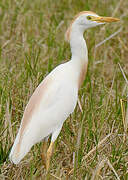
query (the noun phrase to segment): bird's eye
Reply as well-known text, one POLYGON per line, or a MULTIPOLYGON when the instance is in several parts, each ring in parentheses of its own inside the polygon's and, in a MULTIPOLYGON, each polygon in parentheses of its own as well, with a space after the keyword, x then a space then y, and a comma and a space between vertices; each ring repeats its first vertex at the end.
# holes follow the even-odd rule
POLYGON ((90 20, 91 20, 91 16, 87 16, 87 19, 90 20))

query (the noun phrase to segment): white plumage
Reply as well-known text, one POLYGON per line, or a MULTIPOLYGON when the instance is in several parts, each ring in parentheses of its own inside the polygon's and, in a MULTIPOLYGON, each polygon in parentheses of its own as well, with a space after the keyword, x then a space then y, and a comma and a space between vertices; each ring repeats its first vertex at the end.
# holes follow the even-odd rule
MULTIPOLYGON (((28 116, 29 120, 29 122, 27 122, 26 126, 22 132, 22 137, 19 136, 21 136, 21 132, 23 121, 21 124, 21 126, 15 141, 14 145, 10 154, 10 157, 15 164, 19 163, 19 162, 30 149, 33 145, 49 135, 52 134, 52 141, 55 141, 62 127, 63 123, 70 113, 72 113, 76 105, 77 100, 78 88, 76 87, 76 83, 72 84, 70 82, 75 80, 74 77, 71 72, 73 71, 71 64, 67 63, 59 66, 50 73, 46 78, 37 88, 30 100, 26 108, 30 108, 32 102, 33 103, 35 104, 31 117, 28 116), (20 147, 19 156, 15 151, 17 146, 20 141, 20 147), (34 95, 39 97, 35 100, 34 102, 34 95), (44 94, 43 91, 45 87, 46 86, 48 86, 46 88, 44 94), (49 83, 46 85, 45 82, 49 83), (43 84, 45 84, 45 85, 44 87, 43 84)), ((25 119, 23 117, 22 121, 25 119)))
POLYGON ((66 63, 60 65, 53 70, 42 82, 36 89, 29 101, 26 107, 21 123, 19 131, 17 135, 9 156, 10 159, 13 163, 18 164, 31 148, 34 144, 42 140, 50 135, 52 136, 51 141, 51 145, 48 150, 47 154, 46 165, 48 171, 50 158, 51 157, 52 145, 58 136, 61 130, 62 126, 64 122, 67 118, 74 110, 77 103, 78 93, 79 88, 83 81, 87 70, 88 58, 88 53, 85 40, 84 41, 83 34, 87 28, 92 27, 109 22, 117 21, 119 19, 113 18, 103 18, 92 12, 85 11, 80 13, 79 13, 69 27, 66 35, 67 39, 70 43, 72 55, 71 60, 66 63))

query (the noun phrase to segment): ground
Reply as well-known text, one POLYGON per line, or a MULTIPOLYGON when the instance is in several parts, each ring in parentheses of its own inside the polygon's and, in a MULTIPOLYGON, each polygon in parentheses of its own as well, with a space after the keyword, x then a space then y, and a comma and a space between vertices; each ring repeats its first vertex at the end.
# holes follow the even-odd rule
POLYGON ((121 22, 109 24, 103 26, 90 29, 84 33, 89 52, 89 63, 87 75, 83 84, 79 92, 79 97, 83 111, 77 106, 73 114, 67 119, 59 136, 56 142, 54 152, 51 163, 49 178, 52 180, 60 179, 64 180, 99 179, 109 180, 119 179, 123 180, 128 179, 128 137, 124 138, 124 134, 127 130, 123 117, 125 117, 127 105, 127 85, 122 71, 127 75, 128 69, 128 33, 127 29, 128 25, 128 0, 97 0, 93 1, 89 0, 85 1, 81 0, 78 1, 74 0, 26 0, 1 0, 0 3, 0 179, 18 180, 23 179, 45 179, 46 175, 46 171, 42 163, 40 154, 42 143, 36 144, 18 166, 10 164, 8 156, 11 146, 14 141, 23 113, 25 107, 33 91, 46 75, 55 67, 59 64, 68 61, 71 55, 69 45, 64 39, 64 35, 69 24, 74 15, 83 10, 91 10, 103 16, 111 16, 120 18, 121 22), (123 108, 121 109, 120 99, 123 99, 123 108), (104 41, 107 37, 108 41, 104 41), (122 109, 125 112, 122 114, 122 109))

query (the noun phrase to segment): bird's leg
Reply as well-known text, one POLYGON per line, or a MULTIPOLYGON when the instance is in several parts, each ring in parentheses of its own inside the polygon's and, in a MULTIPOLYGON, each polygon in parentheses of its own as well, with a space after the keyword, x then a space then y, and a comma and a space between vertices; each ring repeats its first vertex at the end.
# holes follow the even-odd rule
POLYGON ((46 159, 47 145, 47 141, 45 139, 42 146, 42 152, 41 156, 43 165, 46 166, 46 159))
POLYGON ((57 129, 52 133, 51 142, 49 147, 47 151, 47 155, 46 164, 46 169, 48 173, 49 170, 51 157, 52 155, 53 147, 54 143, 58 136, 61 130, 63 124, 59 124, 61 125, 57 127, 59 128, 55 128, 57 129))
POLYGON ((50 145, 47 151, 46 164, 46 169, 48 173, 48 171, 50 166, 50 162, 52 154, 54 142, 51 141, 50 145))

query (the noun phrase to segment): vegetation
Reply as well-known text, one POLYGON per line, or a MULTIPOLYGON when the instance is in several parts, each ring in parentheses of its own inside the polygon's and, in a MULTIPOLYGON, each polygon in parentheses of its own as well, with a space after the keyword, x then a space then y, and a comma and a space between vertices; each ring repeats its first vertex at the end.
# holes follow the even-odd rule
POLYGON ((34 0, 1 0, 0 3, 0 179, 14 180, 25 179, 45 179, 46 171, 42 163, 40 154, 42 143, 36 144, 18 166, 12 165, 8 159, 8 155, 12 144, 14 140, 20 124, 24 109, 33 91, 46 75, 55 67, 59 64, 69 60, 71 55, 69 45, 64 39, 64 34, 73 16, 79 12, 85 10, 91 10, 101 15, 118 17, 122 21, 118 23, 114 23, 91 29, 85 32, 85 38, 87 42, 89 53, 89 64, 86 78, 79 92, 79 97, 83 112, 81 112, 78 104, 73 114, 65 121, 61 132, 56 142, 55 148, 51 163, 50 180, 62 179, 77 180, 100 179, 109 180, 119 179, 123 180, 128 179, 128 137, 123 141, 124 131, 124 124, 120 102, 120 99, 124 99, 123 103, 124 111, 126 111, 127 105, 127 85, 119 66, 120 65, 126 74, 128 71, 128 45, 127 47, 128 35, 127 29, 128 25, 128 0, 119 1, 115 0, 97 0, 93 1, 89 0, 84 1, 82 0, 34 0), (117 34, 105 42, 98 46, 96 45, 117 32, 117 34))

